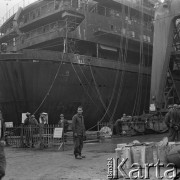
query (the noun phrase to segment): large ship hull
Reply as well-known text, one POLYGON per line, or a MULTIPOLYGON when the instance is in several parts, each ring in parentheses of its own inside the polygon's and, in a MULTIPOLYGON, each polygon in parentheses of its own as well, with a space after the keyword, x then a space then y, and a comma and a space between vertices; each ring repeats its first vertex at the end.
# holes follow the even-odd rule
POLYGON ((114 121, 122 116, 123 112, 130 116, 138 111, 139 114, 148 109, 148 105, 150 80, 150 76, 146 74, 142 74, 123 70, 101 67, 85 64, 81 64, 69 63, 61 61, 39 61, 31 59, 32 60, 16 60, 18 59, 10 60, 0 61, 0 79, 1 83, 0 90, 0 102, 2 107, 4 117, 6 121, 12 121, 16 124, 21 123, 21 114, 28 111, 35 114, 37 118, 41 112, 47 112, 49 115, 49 123, 54 124, 58 123, 59 115, 63 113, 66 119, 72 119, 72 117, 76 112, 78 106, 83 106, 86 126, 88 128, 94 125, 99 121, 114 121))
POLYGON ((21 114, 28 111, 33 114, 38 118, 41 112, 47 112, 49 116, 49 123, 54 124, 58 123, 60 114, 64 114, 66 119, 70 120, 77 110, 77 106, 83 106, 86 126, 88 128, 95 126, 98 121, 103 121, 114 122, 125 113, 128 115, 139 115, 148 110, 149 106, 150 72, 152 51, 152 24, 153 12, 151 8, 153 4, 149 2, 139 4, 121 1, 117 2, 109 1, 87 1, 71 0, 45 1, 41 0, 23 8, 19 8, 17 12, 3 23, 0 29, 0 42, 2 54, 0 54, 0 79, 2 86, 0 86, 0 101, 1 107, 5 121, 12 121, 16 124, 21 124, 21 114))

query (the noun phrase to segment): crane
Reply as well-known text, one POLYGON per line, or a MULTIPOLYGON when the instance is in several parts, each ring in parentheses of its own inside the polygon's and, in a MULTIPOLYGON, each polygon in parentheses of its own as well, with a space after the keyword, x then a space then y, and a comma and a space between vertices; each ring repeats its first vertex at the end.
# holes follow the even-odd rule
POLYGON ((150 108, 155 107, 160 109, 167 108, 168 104, 172 103, 174 102, 169 100, 172 98, 175 98, 175 96, 172 92, 176 93, 176 97, 179 97, 178 96, 178 92, 175 86, 174 80, 173 80, 171 72, 169 69, 170 60, 172 52, 177 50, 174 45, 173 47, 174 41, 174 39, 175 35, 179 37, 180 35, 180 27, 178 31, 178 22, 180 26, 180 0, 165 0, 164 3, 160 4, 157 8, 155 12, 154 25, 154 32, 153 51, 152 70, 151 75, 151 79, 150 102, 150 108))

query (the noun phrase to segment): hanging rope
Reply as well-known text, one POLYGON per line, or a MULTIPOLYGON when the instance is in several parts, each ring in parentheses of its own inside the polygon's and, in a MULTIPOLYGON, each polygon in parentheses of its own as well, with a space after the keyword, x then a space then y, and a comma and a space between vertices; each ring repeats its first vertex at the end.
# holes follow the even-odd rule
MULTIPOLYGON (((110 101, 108 105, 107 109, 104 114, 100 121, 99 122, 99 123, 103 121, 105 117, 111 106, 113 99, 115 95, 117 84, 119 76, 120 70, 117 68, 115 80, 114 86, 113 87, 113 91, 111 96, 110 101)), ((118 65, 120 65, 120 60, 122 59, 123 62, 123 52, 122 48, 123 44, 123 36, 121 36, 120 41, 119 50, 118 65)), ((124 27, 124 22, 122 19, 121 22, 122 27, 124 27)), ((112 116, 111 114, 110 121, 112 117, 112 116)))
MULTIPOLYGON (((141 49, 140 54, 141 52, 141 61, 140 76, 140 84, 139 89, 139 93, 138 97, 139 96, 138 100, 137 115, 140 115, 141 107, 142 93, 142 89, 143 77, 142 68, 144 68, 144 63, 145 65, 144 60, 144 44, 143 39, 140 43, 141 49)), ((142 18, 141 19, 142 23, 140 24, 142 24, 141 29, 141 34, 143 34, 144 30, 144 13, 143 4, 142 0, 141 1, 141 8, 142 6, 141 15, 142 18)))
POLYGON ((143 13, 143 7, 142 0, 141 1, 141 25, 142 25, 140 30, 141 34, 140 45, 140 60, 138 74, 138 80, 136 94, 135 101, 132 113, 132 116, 136 115, 134 114, 138 115, 140 111, 141 102, 142 90, 142 72, 141 72, 143 64, 144 64, 143 61, 144 61, 143 58, 144 60, 143 53, 143 41, 142 37, 144 25, 143 27, 144 20, 143 13))
MULTIPOLYGON (((123 53, 122 47, 123 41, 123 37, 122 37, 120 45, 120 47, 122 58, 123 65, 121 77, 120 84, 118 91, 118 97, 117 97, 113 113, 112 114, 110 120, 111 123, 114 117, 114 115, 116 111, 119 101, 122 90, 123 85, 124 73, 125 73, 124 69, 124 65, 126 61, 127 57, 128 40, 127 35, 126 34, 125 49, 124 56, 123 53)), ((95 126, 94 126, 91 128, 89 130, 97 126, 96 124, 95 126)), ((103 119, 102 117, 101 120, 100 119, 99 124, 103 119)), ((130 11, 128 11, 129 13, 130 15, 130 11)), ((121 26, 124 27, 124 25, 121 26)), ((125 15, 125 12, 124 13, 125 15)))
MULTIPOLYGON (((91 88, 91 85, 85 74, 84 73, 81 67, 81 65, 78 63, 78 66, 81 71, 81 72, 83 75, 87 83, 88 83, 88 85, 92 90, 95 93, 94 89, 93 88, 91 88)), ((74 52, 72 48, 71 45, 68 46, 71 53, 73 53, 74 54, 74 52)), ((81 83, 83 84, 81 78, 79 77, 81 83)), ((94 104, 97 104, 94 102, 94 104)), ((91 97, 92 100, 92 97, 91 97)), ((79 74, 77 73, 77 74, 79 74)), ((77 72, 77 71, 76 71, 77 72)), ((88 90, 87 90, 88 91, 88 90)))
MULTIPOLYGON (((121 78, 119 87, 118 94, 115 106, 111 117, 110 122, 113 122, 113 119, 117 109, 121 95, 123 88, 124 81, 125 69, 125 65, 127 58, 128 41, 127 35, 126 33, 125 40, 125 46, 124 55, 122 57, 123 64, 122 69, 121 78)), ((128 19, 130 16, 130 9, 128 6, 128 19)), ((129 23, 127 23, 126 26, 127 32, 129 28, 129 23)), ((123 5, 123 9, 124 13, 123 13, 125 16, 125 10, 123 5)), ((122 52, 123 52, 123 51, 121 48, 122 52)))
MULTIPOLYGON (((112 93, 110 101, 107 108, 106 109, 106 110, 103 116, 99 122, 99 123, 103 121, 104 119, 104 118, 108 112, 109 109, 115 94, 115 90, 117 85, 119 73, 119 69, 117 69, 116 73, 115 84, 113 88, 113 93, 112 93)), ((100 96, 101 97, 101 95, 97 87, 97 84, 94 76, 93 73, 90 62, 89 65, 93 79, 94 83, 95 81, 95 86, 97 91, 100 96)), ((121 46, 121 51, 120 51, 119 52, 119 57, 120 57, 120 53, 120 52, 122 52, 123 37, 121 35, 120 48, 121 46)), ((94 126, 88 129, 89 130, 90 130, 96 127, 98 125, 94 125, 94 126)), ((101 99, 101 103, 104 104, 103 99, 102 101, 102 97, 101 99)), ((122 59, 123 58, 123 54, 122 56, 123 53, 121 53, 122 59)), ((118 62, 120 62, 120 60, 119 60, 120 58, 119 58, 118 57, 118 62)), ((110 120, 112 117, 111 115, 111 117, 110 120)))
MULTIPOLYGON (((144 108, 146 108, 146 104, 148 96, 148 87, 149 81, 149 77, 146 73, 146 81, 145 90, 146 88, 145 93, 145 99, 143 107, 144 107, 143 111, 147 110, 144 108)), ((149 66, 150 59, 149 55, 150 57, 149 48, 149 43, 148 45, 148 52, 147 57, 148 55, 147 62, 147 66, 149 66)), ((148 20, 148 22, 149 22, 149 21, 148 20)))
POLYGON ((34 112, 33 114, 36 114, 37 112, 41 107, 42 106, 49 95, 57 78, 58 75, 63 61, 64 59, 64 52, 62 55, 62 60, 59 65, 57 71, 53 80, 47 92, 42 101, 35 111, 34 112))

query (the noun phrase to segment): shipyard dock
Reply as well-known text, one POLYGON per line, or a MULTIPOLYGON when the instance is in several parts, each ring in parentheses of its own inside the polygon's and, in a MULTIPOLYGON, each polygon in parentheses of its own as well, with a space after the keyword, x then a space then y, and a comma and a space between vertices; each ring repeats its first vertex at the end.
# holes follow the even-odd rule
MULTIPOLYGON (((32 150, 23 148, 21 149, 6 147, 7 166, 7 172, 4 180, 49 180, 72 179, 91 179, 96 180, 100 179, 104 180, 107 179, 107 159, 110 158, 115 157, 115 149, 117 144, 124 143, 128 143, 134 140, 139 140, 140 142, 151 141, 159 142, 164 137, 168 134, 155 134, 153 135, 138 136, 128 137, 114 137, 111 139, 107 139, 101 143, 92 143, 84 144, 83 154, 86 155, 86 158, 82 160, 78 160, 74 158, 73 153, 73 146, 65 146, 65 151, 59 151, 56 149, 38 150, 36 149, 32 150)), ((153 169, 150 173, 150 179, 156 179, 153 169)))

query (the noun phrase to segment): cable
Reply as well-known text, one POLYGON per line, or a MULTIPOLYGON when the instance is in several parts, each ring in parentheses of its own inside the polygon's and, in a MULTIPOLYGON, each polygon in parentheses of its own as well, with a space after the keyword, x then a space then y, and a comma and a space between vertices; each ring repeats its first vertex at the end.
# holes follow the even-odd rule
MULTIPOLYGON (((73 69, 80 83, 81 83, 84 90, 87 94, 90 99, 97 108, 97 106, 96 104, 90 95, 89 94, 87 90, 86 92, 86 89, 83 84, 80 77, 79 76, 73 64, 71 59, 70 58, 70 62, 73 69)), ((66 20, 66 38, 65 36, 66 40, 66 52, 68 52, 68 48, 67 50, 68 47, 67 40, 67 32, 68 34, 67 27, 67 18, 66 20)))
MULTIPOLYGON (((145 94, 145 99, 144 104, 143 107, 144 105, 144 110, 142 111, 145 111, 147 98, 148 94, 147 91, 148 93, 148 89, 149 77, 150 76, 146 75, 147 79, 146 77, 146 84, 145 89, 146 87, 145 94)), ((150 52, 149 47, 149 43, 148 46, 148 53, 147 58, 148 56, 147 62, 147 66, 149 66, 150 60, 150 54, 149 50, 150 52)))
MULTIPOLYGON (((120 84, 118 92, 118 97, 117 97, 113 113, 112 114, 110 120, 111 123, 114 117, 114 115, 116 111, 119 101, 120 96, 122 91, 123 82, 125 71, 123 70, 122 71, 121 77, 120 84)), ((127 34, 126 36, 125 51, 124 58, 122 54, 122 60, 125 64, 127 57, 127 53, 128 41, 127 34)), ((123 41, 123 37, 122 37, 120 45, 121 45, 123 44, 121 44, 123 41)), ((90 130, 95 127, 98 125, 96 125, 91 128, 87 130, 90 130)), ((98 122, 100 123, 103 119, 103 118, 98 122)), ((121 46, 120 50, 121 49, 122 52, 122 46, 121 46)), ((123 63, 123 68, 124 70, 124 65, 123 63)), ((129 13, 130 15, 130 11, 128 11, 129 13)))
MULTIPOLYGON (((119 101, 122 91, 124 80, 125 71, 124 68, 125 66, 124 65, 127 59, 127 54, 128 44, 128 40, 127 35, 126 33, 125 45, 125 49, 124 56, 122 56, 123 63, 123 67, 122 70, 120 83, 118 92, 118 96, 117 97, 115 106, 111 117, 110 122, 113 122, 113 119, 117 109, 119 102, 119 101)), ((130 9, 128 6, 128 19, 130 16, 130 9)), ((124 16, 125 14, 125 7, 123 6, 124 16)), ((129 28, 129 24, 127 24, 126 26, 127 30, 129 28)), ((123 26, 124 28, 124 23, 123 26)))
MULTIPOLYGON (((85 77, 86 81, 88 83, 88 85, 91 89, 96 94, 96 92, 94 90, 91 86, 90 82, 88 80, 82 69, 80 64, 78 63, 80 69, 81 70, 81 72, 83 75, 85 77)), ((99 109, 99 106, 97 106, 97 104, 94 101, 93 102, 96 105, 97 109, 99 109)), ((73 54, 72 48, 71 50, 73 54)), ((94 99, 91 97, 91 99, 94 99)), ((81 78, 79 77, 79 79, 81 78)), ((81 83, 82 84, 82 82, 81 83)), ((88 90, 87 91, 88 92, 88 90)), ((71 48, 71 47, 70 47, 71 48)), ((90 96, 90 95, 89 96, 90 96)))
MULTIPOLYGON (((136 111, 136 114, 138 114, 138 112, 140 109, 140 105, 141 101, 140 103, 141 98, 140 96, 142 87, 142 83, 141 72, 141 65, 143 65, 143 42, 141 37, 140 44, 140 61, 139 66, 138 77, 138 81, 136 93, 135 101, 132 113, 132 116, 134 116, 136 111)), ((141 9, 141 22, 144 21, 143 13, 143 9, 141 9)), ((143 28, 143 27, 141 27, 141 34, 142 36, 143 28)), ((142 0, 141 0, 141 4, 142 2, 142 0)))
MULTIPOLYGON (((59 65, 56 73, 51 85, 50 86, 50 87, 42 101, 36 110, 35 110, 33 114, 35 114, 41 107, 49 95, 52 89, 58 75, 62 64, 62 61, 61 61, 59 65)), ((64 59, 64 52, 62 55, 62 60, 64 59)))

